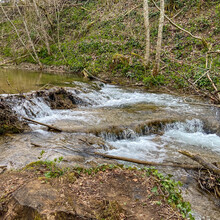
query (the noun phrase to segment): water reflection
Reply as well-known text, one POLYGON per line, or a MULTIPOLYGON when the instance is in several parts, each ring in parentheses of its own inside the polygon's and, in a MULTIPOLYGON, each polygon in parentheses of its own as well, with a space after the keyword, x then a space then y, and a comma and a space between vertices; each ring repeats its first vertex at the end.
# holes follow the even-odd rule
POLYGON ((77 80, 83 81, 82 80, 82 79, 72 74, 56 74, 52 73, 34 72, 25 70, 9 69, 0 69, 0 94, 8 94, 29 92, 30 91, 39 89, 45 86, 51 87, 52 86, 71 86, 70 82, 77 80))

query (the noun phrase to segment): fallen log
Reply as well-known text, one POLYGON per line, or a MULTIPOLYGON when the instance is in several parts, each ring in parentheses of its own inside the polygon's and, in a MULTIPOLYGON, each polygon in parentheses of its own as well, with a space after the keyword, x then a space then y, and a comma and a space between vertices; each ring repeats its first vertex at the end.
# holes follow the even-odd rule
POLYGON ((178 152, 188 157, 202 165, 203 167, 211 171, 215 174, 220 175, 220 169, 214 165, 205 161, 205 160, 198 155, 196 154, 191 153, 187 151, 179 150, 178 152))
POLYGON ((2 169, 7 167, 7 165, 0 165, 1 170, 2 169))
POLYGON ((97 152, 92 152, 96 155, 98 155, 106 158, 119 160, 135 163, 144 165, 155 166, 166 166, 177 167, 187 169, 201 169, 201 167, 188 164, 182 164, 174 163, 170 164, 166 163, 160 163, 148 161, 145 161, 131 158, 115 156, 113 155, 109 155, 97 152))
POLYGON ((93 75, 86 69, 85 68, 82 72, 85 78, 93 79, 104 83, 110 83, 108 81, 104 80, 93 75))
POLYGON ((39 122, 25 117, 22 117, 23 119, 37 124, 48 127, 49 130, 53 130, 58 132, 62 132, 63 131, 59 128, 55 127, 54 126, 39 122))

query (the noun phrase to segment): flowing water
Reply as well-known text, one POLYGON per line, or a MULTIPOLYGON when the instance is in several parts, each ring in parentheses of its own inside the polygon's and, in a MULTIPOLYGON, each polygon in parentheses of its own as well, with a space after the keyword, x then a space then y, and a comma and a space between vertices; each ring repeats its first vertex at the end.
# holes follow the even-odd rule
MULTIPOLYGON (((38 73, 10 73, 6 71, 0 72, 0 86, 2 93, 15 93, 22 88, 26 98, 21 100, 18 95, 2 94, 18 115, 28 117, 40 122, 51 124, 67 131, 60 133, 48 132, 44 126, 31 124, 31 131, 23 134, 0 137, 0 164, 5 164, 10 168, 22 167, 31 162, 36 161, 42 150, 46 152, 42 158, 51 160, 60 156, 64 157, 64 164, 71 165, 81 165, 90 166, 97 163, 110 162, 104 159, 95 157, 87 151, 99 151, 107 154, 158 162, 193 162, 178 153, 178 149, 183 149, 198 153, 198 152, 210 161, 220 161, 220 137, 218 136, 220 129, 219 123, 220 119, 220 114, 218 109, 209 106, 193 105, 186 103, 184 97, 165 94, 148 93, 141 90, 130 88, 122 88, 115 86, 98 83, 89 84, 84 82, 77 81, 68 75, 63 76, 38 73), (44 98, 38 96, 30 91, 38 89, 48 83, 55 85, 61 85, 68 86, 67 90, 75 96, 85 101, 87 105, 80 105, 76 108, 64 110, 52 109, 44 98), (161 120, 158 126, 151 127, 148 122, 154 120, 161 120), (136 129, 138 125, 146 123, 141 130, 136 129), (11 82, 5 86, 6 81, 11 82)), ((202 195, 195 186, 195 182, 189 178, 190 174, 182 169, 164 168, 160 171, 173 174, 184 182, 184 196, 193 203, 193 208, 197 219, 220 219, 219 201, 210 199, 209 195, 202 195), (210 210, 204 210, 208 205, 210 210), (196 203, 193 198, 197 198, 196 203)), ((199 102, 188 97, 188 101, 199 102)))

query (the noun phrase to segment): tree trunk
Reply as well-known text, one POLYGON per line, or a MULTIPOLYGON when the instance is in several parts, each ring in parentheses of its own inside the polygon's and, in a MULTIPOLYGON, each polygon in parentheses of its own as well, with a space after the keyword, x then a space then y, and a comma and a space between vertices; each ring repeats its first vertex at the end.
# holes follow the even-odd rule
POLYGON ((159 71, 160 65, 160 57, 161 51, 162 39, 162 35, 164 23, 164 14, 165 16, 164 7, 164 0, 160 0, 160 16, 159 20, 158 35, 156 51, 155 63, 153 71, 153 75, 157 75, 159 71))
POLYGON ((149 17, 149 13, 148 0, 144 0, 144 19, 145 27, 146 43, 145 58, 145 65, 147 66, 149 65, 150 51, 150 30, 149 17))

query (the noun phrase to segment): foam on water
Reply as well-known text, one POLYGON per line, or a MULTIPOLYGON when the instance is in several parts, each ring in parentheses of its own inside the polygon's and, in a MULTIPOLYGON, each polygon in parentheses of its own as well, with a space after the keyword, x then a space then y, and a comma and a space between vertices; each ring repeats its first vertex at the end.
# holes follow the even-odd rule
POLYGON ((65 110, 52 110, 52 114, 49 115, 44 117, 39 117, 35 119, 39 121, 40 122, 54 122, 60 120, 65 120, 82 121, 95 121, 95 117, 87 111, 86 112, 84 111, 65 110))
POLYGON ((160 162, 169 156, 166 156, 167 150, 164 146, 168 145, 172 145, 176 147, 180 145, 183 146, 195 146, 199 148, 203 148, 211 150, 217 153, 220 153, 220 137, 215 134, 208 134, 204 132, 202 120, 197 119, 189 120, 185 122, 179 122, 171 124, 166 126, 164 135, 162 135, 159 139, 155 140, 155 135, 143 136, 138 137, 138 134, 137 134, 131 138, 129 137, 121 140, 117 140, 111 136, 106 140, 116 148, 107 152, 112 155, 138 159, 143 160, 155 161, 160 162))
POLYGON ((211 149, 213 151, 220 153, 220 137, 215 134, 206 134, 203 128, 203 124, 202 121, 197 119, 192 119, 194 120, 188 120, 184 123, 179 122, 167 126, 166 130, 163 136, 162 135, 162 140, 166 142, 175 142, 180 143, 186 145, 193 145, 199 147, 211 149))
MULTIPOLYGON (((119 107, 125 105, 141 103, 149 103, 161 106, 174 107, 181 107, 182 110, 186 108, 188 109, 190 105, 184 104, 181 98, 165 94, 160 94, 146 93, 134 91, 127 90, 110 85, 106 85, 100 90, 88 89, 83 83, 82 86, 81 92, 78 92, 74 89, 69 88, 68 91, 91 104, 94 107, 119 107)), ((85 121, 92 120, 88 113, 84 114, 83 115, 83 111, 63 110, 54 110, 50 108, 43 98, 39 97, 34 97, 20 100, 15 97, 13 104, 13 108, 18 114, 22 116, 36 119, 42 122, 46 122, 58 120, 64 120, 68 119, 75 120, 75 119, 85 121)))
POLYGON ((166 152, 163 147, 164 146, 159 145, 152 140, 156 137, 153 135, 149 136, 144 136, 133 139, 129 139, 114 141, 110 141, 109 143, 116 148, 112 150, 107 151, 110 155, 121 156, 129 158, 133 158, 142 160, 155 161, 159 162, 164 160, 166 157, 166 152))
POLYGON ((181 98, 170 95, 164 94, 145 93, 141 92, 133 91, 126 90, 112 85, 105 85, 101 90, 84 93, 79 94, 79 97, 84 99, 92 103, 98 107, 102 106, 107 107, 118 107, 124 105, 134 104, 141 103, 148 103, 162 106, 177 107, 189 107, 189 105, 185 104, 181 98))

